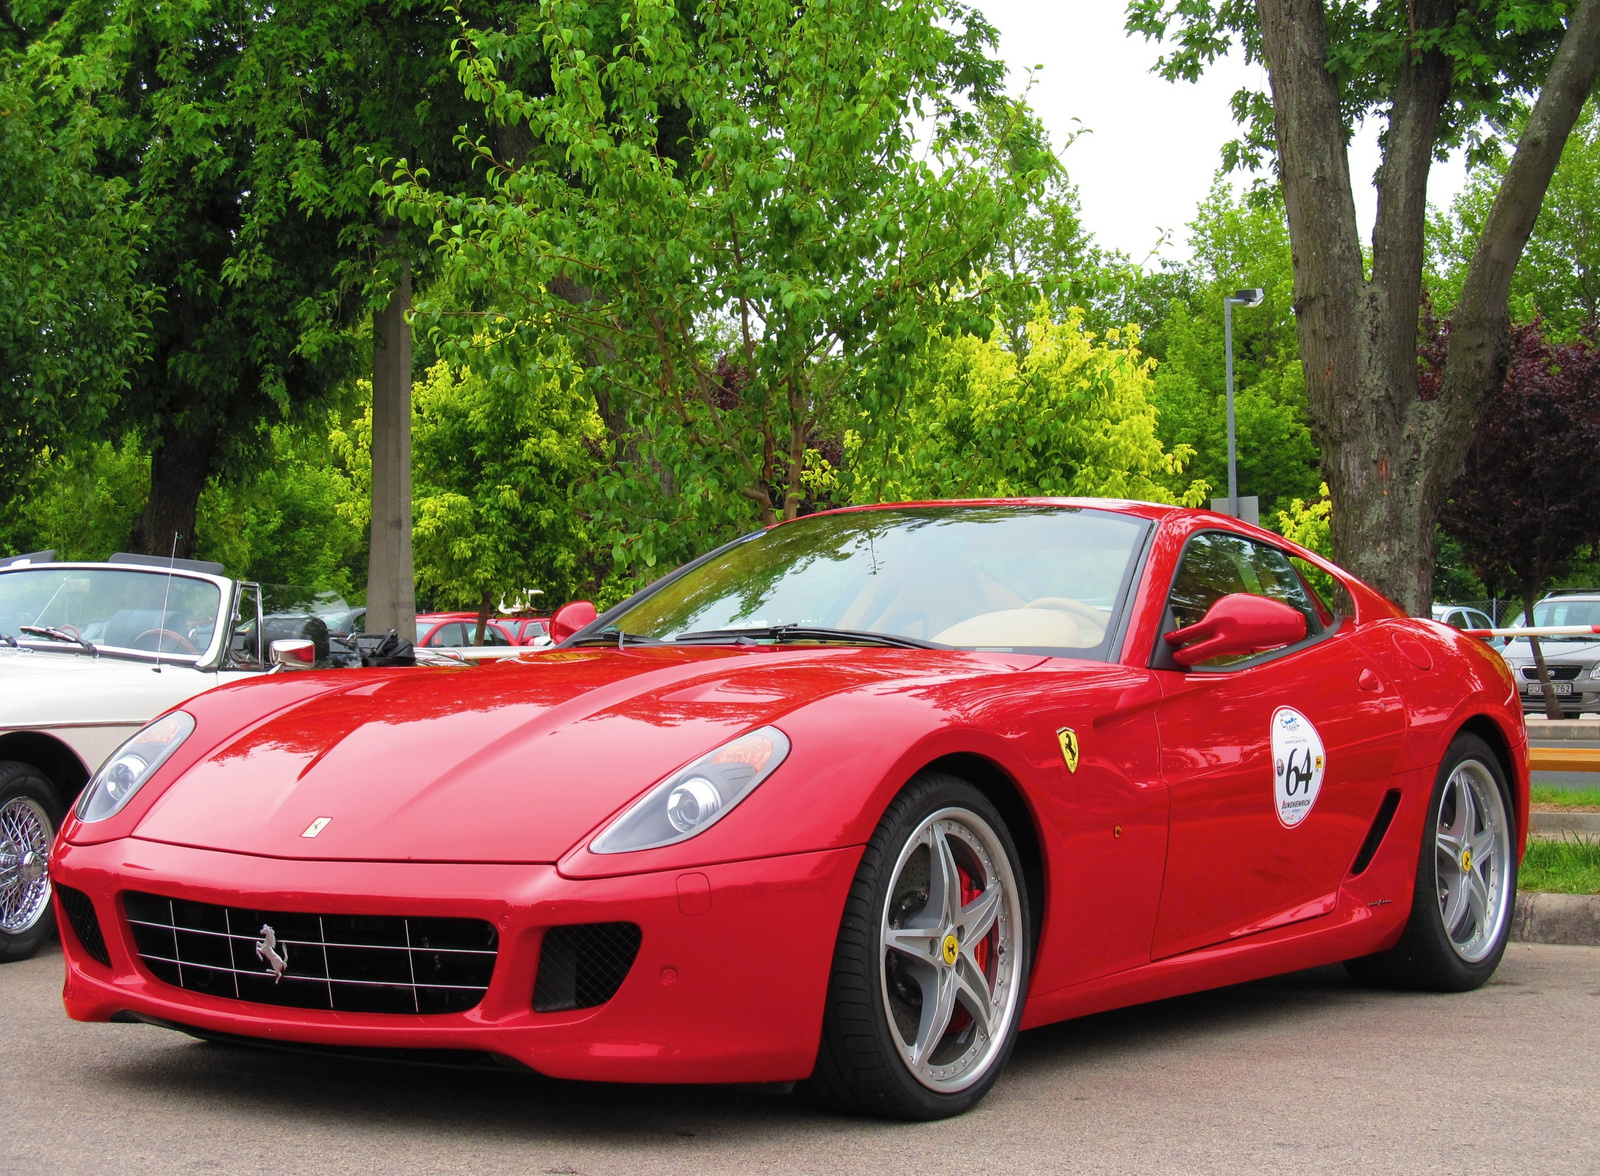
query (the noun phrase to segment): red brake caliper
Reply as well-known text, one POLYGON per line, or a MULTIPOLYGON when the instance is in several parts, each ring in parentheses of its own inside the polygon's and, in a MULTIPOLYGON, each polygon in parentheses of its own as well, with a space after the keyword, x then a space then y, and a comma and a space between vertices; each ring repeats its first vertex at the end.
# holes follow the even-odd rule
MULTIPOLYGON (((958 865, 958 874, 960 882, 960 903, 963 908, 968 905, 983 892, 975 886, 969 872, 958 865)), ((981 971, 987 978, 992 936, 992 931, 973 949, 973 955, 981 971)), ((957 1005, 950 1023, 949 1032, 959 1033, 965 1030, 971 1022, 971 1016, 964 1007, 957 1005)))

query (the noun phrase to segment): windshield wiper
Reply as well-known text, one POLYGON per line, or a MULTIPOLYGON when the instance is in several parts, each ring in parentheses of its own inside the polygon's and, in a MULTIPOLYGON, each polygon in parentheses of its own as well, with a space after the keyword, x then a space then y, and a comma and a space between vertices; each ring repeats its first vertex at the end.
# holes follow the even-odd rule
POLYGON ((619 649, 629 645, 659 645, 665 643, 660 639, 646 635, 627 632, 613 627, 609 627, 588 635, 573 643, 575 645, 604 644, 615 644, 619 649))
POLYGON ((16 639, 8 633, 0 631, 0 642, 12 648, 20 648, 16 639))
POLYGON ((748 640, 769 640, 779 644, 789 641, 810 641, 847 643, 913 649, 938 649, 942 647, 932 643, 906 637, 866 631, 859 631, 793 623, 766 627, 698 631, 680 635, 672 640, 677 643, 708 643, 735 642, 742 638, 748 640))
POLYGON ((21 625, 20 631, 27 634, 46 637, 61 641, 75 643, 92 655, 98 655, 98 650, 91 642, 80 636, 76 636, 61 629, 49 626, 21 625))

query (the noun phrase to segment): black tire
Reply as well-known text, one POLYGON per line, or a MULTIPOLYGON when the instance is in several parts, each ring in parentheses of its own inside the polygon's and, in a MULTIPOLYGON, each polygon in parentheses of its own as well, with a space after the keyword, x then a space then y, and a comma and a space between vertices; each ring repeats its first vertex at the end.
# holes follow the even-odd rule
POLYGON ((1465 992, 1480 987, 1492 976, 1502 957, 1510 933, 1512 904, 1515 900, 1517 867, 1515 830, 1516 812, 1500 760, 1482 739, 1463 732, 1452 742, 1441 764, 1427 809, 1410 916, 1399 941, 1390 950, 1346 962, 1346 967, 1358 981, 1380 987, 1439 992, 1465 992), (1504 891, 1491 922, 1495 925, 1492 936, 1467 959, 1453 942, 1441 907, 1438 840, 1441 811, 1447 786, 1458 769, 1470 763, 1483 767, 1499 795, 1501 808, 1508 825, 1504 859, 1497 867, 1504 870, 1504 891))
MULTIPOLYGON (((12 830, 7 825, 7 817, 31 827, 33 821, 42 819, 49 826, 44 841, 47 851, 62 820, 64 808, 51 781, 37 768, 20 762, 0 761, 0 899, 31 894, 31 875, 36 868, 37 856, 24 857, 10 840, 12 830)), ((0 962, 19 961, 31 957, 49 940, 56 927, 53 905, 49 900, 48 880, 46 875, 43 908, 13 931, 5 931, 4 920, 9 912, 0 904, 0 962)))
MULTIPOLYGON (((1032 919, 1021 858, 1003 819, 988 799, 968 782, 949 775, 925 773, 914 778, 891 802, 864 852, 846 903, 830 975, 818 1061, 800 1092, 815 1103, 834 1111, 917 1121, 937 1120, 967 1111, 984 1097, 1006 1064, 1018 1033, 1031 964, 1032 919), (909 1046, 891 1020, 889 984, 910 973, 905 966, 885 968, 880 936, 895 886, 910 875, 920 831, 936 816, 950 809, 973 830, 986 825, 994 846, 1005 858, 1004 869, 991 871, 981 894, 995 881, 1010 879, 1015 905, 1005 903, 1005 885, 997 891, 995 930, 972 938, 973 951, 983 950, 993 1000, 1006 1002, 991 1035, 978 1035, 975 1023, 958 1031, 954 1028, 967 1007, 950 1020, 949 1050, 961 1048, 963 1037, 973 1042, 973 1070, 949 1081, 971 1083, 957 1090, 936 1090, 917 1078, 902 1051, 909 1046), (914 855, 895 878, 903 854, 914 855)), ((969 961, 964 945, 954 964, 951 973, 960 972, 969 961)), ((932 881, 921 905, 932 905, 932 881)), ((930 1064, 937 1064, 938 1048, 929 1051, 930 1064)), ((902 889, 898 901, 901 909, 910 892, 902 889)), ((923 921, 925 911, 915 911, 909 918, 923 921)), ((938 971, 938 960, 920 965, 938 971)), ((961 853, 971 853, 971 846, 956 846, 961 853)))

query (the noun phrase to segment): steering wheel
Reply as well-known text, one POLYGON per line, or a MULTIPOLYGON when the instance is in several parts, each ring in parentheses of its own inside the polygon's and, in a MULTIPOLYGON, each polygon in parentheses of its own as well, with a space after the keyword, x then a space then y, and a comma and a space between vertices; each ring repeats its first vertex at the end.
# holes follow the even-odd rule
POLYGON ((83 640, 81 632, 74 625, 64 623, 54 627, 78 640, 83 640))
POLYGON ((182 645, 176 652, 199 656, 200 651, 185 636, 164 628, 153 628, 140 633, 131 643, 133 648, 142 648, 139 644, 149 637, 153 637, 157 639, 156 645, 152 652, 174 652, 161 650, 161 639, 164 637, 171 638, 182 645))

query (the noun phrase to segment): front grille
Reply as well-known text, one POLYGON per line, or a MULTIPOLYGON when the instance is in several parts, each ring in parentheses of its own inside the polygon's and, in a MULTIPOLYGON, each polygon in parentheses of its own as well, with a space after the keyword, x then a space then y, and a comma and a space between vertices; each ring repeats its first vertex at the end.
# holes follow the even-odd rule
MULTIPOLYGON (((1578 665, 1547 665, 1550 681, 1572 681, 1578 679, 1583 667, 1578 665)), ((1524 667, 1521 672, 1526 681, 1538 681, 1537 667, 1524 667)))
POLYGON ((535 1012, 550 1012, 588 1008, 604 1004, 616 993, 632 966, 641 942, 641 929, 633 923, 617 922, 554 927, 545 933, 541 949, 533 1000, 535 1012))
POLYGON ((76 889, 56 884, 54 888, 54 893, 80 944, 88 955, 103 966, 110 967, 109 955, 93 902, 86 894, 76 889))
POLYGON ((158 980, 191 991, 273 1005, 353 1012, 443 1014, 475 1008, 488 988, 497 953, 497 932, 491 924, 476 919, 302 914, 235 908, 129 892, 123 896, 124 909, 140 957, 158 980), (285 963, 281 976, 273 975, 272 954, 285 963))

